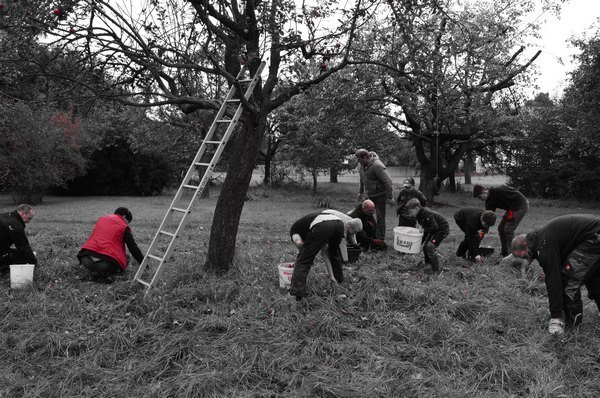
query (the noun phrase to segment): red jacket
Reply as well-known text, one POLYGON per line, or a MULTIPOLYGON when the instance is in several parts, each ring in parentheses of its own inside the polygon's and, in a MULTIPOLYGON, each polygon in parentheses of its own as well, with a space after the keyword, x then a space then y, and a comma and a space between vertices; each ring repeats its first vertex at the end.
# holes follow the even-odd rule
POLYGON ((114 258, 124 270, 127 268, 127 258, 125 250, 125 244, 123 239, 125 232, 129 227, 121 215, 112 215, 102 216, 96 223, 91 235, 81 248, 114 258))

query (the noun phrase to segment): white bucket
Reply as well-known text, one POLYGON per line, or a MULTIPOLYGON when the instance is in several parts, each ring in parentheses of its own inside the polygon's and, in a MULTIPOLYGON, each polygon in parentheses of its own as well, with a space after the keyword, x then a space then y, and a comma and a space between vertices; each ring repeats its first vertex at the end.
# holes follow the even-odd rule
POLYGON ((418 229, 410 227, 394 227, 394 249, 401 252, 406 253, 421 253, 421 248, 423 233, 418 230, 418 229))
POLYGON ((283 263, 278 265, 279 283, 280 288, 290 288, 291 282, 292 277, 295 263, 291 262, 283 263))
POLYGON ((34 281, 33 280, 34 269, 35 265, 33 264, 10 264, 10 274, 11 288, 15 289, 23 287, 34 281))

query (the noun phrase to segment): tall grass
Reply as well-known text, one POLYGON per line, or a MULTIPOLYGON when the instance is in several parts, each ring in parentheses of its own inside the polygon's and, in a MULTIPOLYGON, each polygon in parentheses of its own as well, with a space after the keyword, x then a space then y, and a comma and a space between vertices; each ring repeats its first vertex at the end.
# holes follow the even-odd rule
MULTIPOLYGON (((315 209, 309 191, 283 192, 260 188, 246 205, 241 223, 235 262, 229 273, 219 277, 202 271, 214 199, 198 202, 193 220, 178 243, 172 267, 165 272, 162 284, 145 299, 140 285, 130 283, 135 267, 111 286, 85 282, 74 256, 99 215, 125 204, 134 212, 134 233, 141 247, 146 248, 171 198, 49 198, 28 227, 30 239, 41 260, 32 287, 11 291, 7 278, 2 281, 0 312, 0 397, 564 397, 597 397, 600 391, 598 351, 600 336, 598 309, 586 299, 583 326, 559 339, 547 335, 547 301, 539 267, 534 265, 525 280, 517 270, 500 268, 495 257, 476 267, 453 257, 460 238, 452 221, 452 234, 440 247, 444 272, 435 280, 418 265, 420 257, 393 252, 361 254, 359 262, 345 266, 345 281, 340 287, 330 286, 322 262, 315 263, 309 278, 309 309, 305 314, 278 284, 276 264, 294 259, 296 251, 288 236, 289 225, 298 217, 315 209)), ((343 209, 353 207, 354 186, 330 186, 324 193, 343 209)), ((533 207, 524 222, 524 230, 568 209, 533 207)), ((466 196, 445 195, 441 202, 455 204, 472 200, 466 196)), ((451 220, 455 207, 439 208, 451 220)), ((389 225, 394 225, 394 214, 389 214, 389 225)), ((488 243, 498 246, 493 234, 488 243)))

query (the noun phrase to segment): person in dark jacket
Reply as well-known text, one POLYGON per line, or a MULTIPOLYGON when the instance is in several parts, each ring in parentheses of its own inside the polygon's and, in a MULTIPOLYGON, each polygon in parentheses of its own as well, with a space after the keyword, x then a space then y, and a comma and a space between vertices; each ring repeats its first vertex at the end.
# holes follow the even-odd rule
POLYGON ((494 225, 496 221, 496 216, 494 212, 490 210, 484 210, 473 207, 467 207, 459 209, 454 215, 454 218, 457 225, 465 234, 463 241, 459 245, 456 254, 459 257, 466 257, 470 260, 479 263, 483 262, 483 258, 479 250, 480 243, 484 236, 488 231, 490 227, 494 225))
POLYGON ((498 227, 499 236, 501 243, 501 255, 506 257, 509 253, 510 245, 515 234, 515 230, 526 214, 529 208, 529 204, 527 199, 522 193, 515 189, 506 185, 501 185, 493 187, 487 188, 481 185, 475 185, 473 189, 473 197, 481 199, 485 202, 485 209, 494 211, 498 208, 506 210, 498 227))
POLYGON ((104 216, 99 218, 95 225, 91 235, 83 245, 77 256, 81 265, 90 271, 92 279, 101 282, 110 282, 114 281, 114 276, 125 271, 128 265, 128 260, 125 248, 126 245, 129 251, 138 263, 142 262, 144 257, 133 237, 131 229, 129 226, 133 218, 132 213, 126 208, 120 207, 115 210, 114 214, 104 216))
POLYGON ((8 272, 10 264, 37 264, 37 260, 32 250, 25 232, 25 224, 29 223, 36 213, 30 205, 25 204, 21 204, 13 212, 0 214, 0 272, 8 272), (12 248, 13 244, 16 248, 12 248))
POLYGON ((397 203, 396 212, 398 216, 398 226, 416 227, 416 220, 410 216, 406 208, 406 204, 409 200, 414 198, 418 199, 422 207, 427 206, 427 200, 423 194, 419 190, 415 188, 415 182, 413 178, 409 177, 403 181, 403 187, 398 196, 396 202, 397 203))
POLYGON ((377 222, 376 227, 376 239, 385 240, 386 226, 386 204, 395 205, 393 194, 393 185, 392 180, 387 171, 385 166, 375 152, 370 152, 365 149, 358 149, 355 154, 358 161, 358 170, 360 178, 360 182, 358 198, 359 203, 363 200, 363 193, 366 193, 367 199, 374 201, 377 222))
POLYGON ((425 263, 430 264, 434 273, 439 275, 440 269, 437 253, 437 249, 445 237, 449 235, 449 225, 447 221, 441 214, 421 205, 419 199, 413 198, 408 201, 406 206, 411 217, 414 217, 423 230, 423 247, 425 263))
POLYGON ((292 240, 300 250, 295 263, 291 281, 290 294, 300 301, 306 294, 306 281, 311 267, 317 254, 321 252, 328 268, 337 283, 341 283, 343 279, 342 260, 342 252, 346 247, 346 238, 361 231, 363 226, 360 220, 352 218, 345 222, 334 214, 318 213, 311 213, 295 221, 290 230, 290 236, 292 240))
POLYGON ((592 215, 573 214, 558 217, 527 234, 518 235, 513 239, 511 247, 513 256, 530 261, 537 260, 544 272, 550 311, 549 333, 554 334, 563 334, 565 322, 568 326, 578 326, 582 320, 583 307, 580 289, 582 285, 586 286, 589 298, 595 301, 600 310, 600 218, 592 215))
POLYGON ((368 199, 351 211, 347 213, 350 217, 360 219, 364 229, 356 235, 357 241, 361 248, 366 251, 371 249, 376 250, 386 250, 386 243, 381 239, 377 239, 375 234, 376 232, 376 221, 374 216, 375 206, 371 200, 368 199))

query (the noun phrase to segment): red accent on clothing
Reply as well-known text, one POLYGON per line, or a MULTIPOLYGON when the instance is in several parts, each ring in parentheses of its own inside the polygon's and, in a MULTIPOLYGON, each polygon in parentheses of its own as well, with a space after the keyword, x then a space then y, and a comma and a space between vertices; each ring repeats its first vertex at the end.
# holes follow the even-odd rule
POLYGON ((509 209, 507 212, 507 221, 512 221, 514 218, 514 211, 509 209))
POLYGON ((96 223, 91 235, 81 248, 85 249, 108 256, 116 260, 124 271, 127 267, 127 258, 125 250, 125 245, 123 239, 125 232, 129 227, 121 215, 112 215, 102 216, 96 223))

